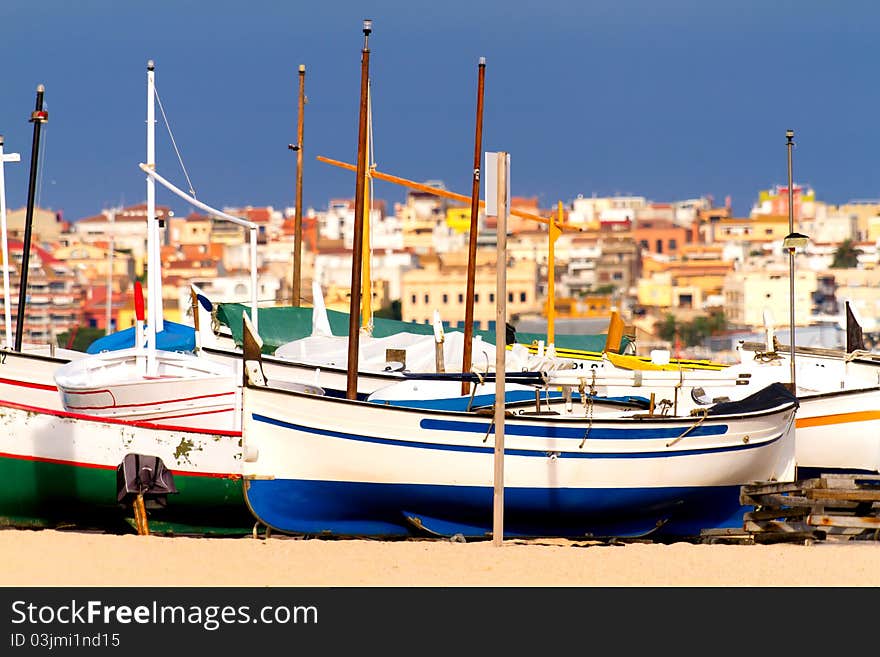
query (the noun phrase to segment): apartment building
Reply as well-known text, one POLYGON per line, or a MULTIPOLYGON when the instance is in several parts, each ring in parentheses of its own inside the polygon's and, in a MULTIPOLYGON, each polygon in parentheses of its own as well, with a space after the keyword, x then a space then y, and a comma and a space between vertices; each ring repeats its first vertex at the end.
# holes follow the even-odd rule
MULTIPOLYGON (((58 240, 60 236, 68 231, 69 223, 64 221, 61 213, 38 207, 34 207, 31 224, 32 241, 46 241, 53 242, 58 240)), ((7 237, 17 239, 23 239, 27 215, 27 207, 7 211, 7 237)))
MULTIPOLYGON (((27 291, 25 303, 22 338, 22 344, 54 344, 55 336, 83 324, 83 304, 84 290, 75 272, 45 249, 32 244, 28 264, 27 291)), ((23 241, 10 239, 8 243, 10 278, 10 293, 8 301, 14 331, 18 321, 18 303, 20 294, 23 241)))
MULTIPOLYGON (((402 320, 428 323, 433 321, 434 310, 438 311, 442 320, 454 326, 464 326, 467 280, 467 259, 459 254, 448 254, 448 256, 428 256, 421 259, 421 268, 406 271, 402 277, 401 304, 402 320)), ((527 261, 509 262, 506 271, 506 312, 508 317, 523 314, 541 312, 541 305, 537 298, 537 264, 527 261)), ((497 273, 496 264, 497 252, 479 249, 475 268, 473 321, 478 328, 487 328, 495 321, 496 311, 497 273)))
MULTIPOLYGON (((98 242, 109 242, 112 237, 116 250, 128 252, 132 255, 136 276, 142 276, 146 270, 147 234, 147 223, 146 204, 139 204, 119 209, 105 210, 100 214, 78 220, 71 227, 72 239, 85 244, 94 244, 98 242)), ((164 244, 167 222, 175 215, 168 206, 156 206, 156 215, 160 222, 160 239, 164 244)))
MULTIPOLYGON (((789 269, 781 264, 750 270, 732 270, 725 277, 723 289, 725 315, 732 326, 743 328, 758 329, 764 325, 763 313, 770 310, 777 326, 788 325, 790 316, 790 286, 789 269)), ((813 303, 812 296, 817 288, 817 275, 815 271, 795 268, 795 304, 794 321, 796 326, 805 326, 810 324, 813 303)))

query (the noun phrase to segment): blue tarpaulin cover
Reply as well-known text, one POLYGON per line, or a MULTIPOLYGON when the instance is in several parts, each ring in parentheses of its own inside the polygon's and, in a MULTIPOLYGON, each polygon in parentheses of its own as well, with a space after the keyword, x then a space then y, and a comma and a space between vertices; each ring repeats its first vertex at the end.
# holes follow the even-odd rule
MULTIPOLYGON (((158 349, 169 351, 182 351, 189 352, 195 350, 195 332, 194 327, 165 320, 164 325, 164 330, 157 333, 156 340, 158 349)), ((115 351, 135 346, 135 327, 131 327, 97 339, 90 344, 86 351, 90 354, 95 354, 104 351, 115 351)))

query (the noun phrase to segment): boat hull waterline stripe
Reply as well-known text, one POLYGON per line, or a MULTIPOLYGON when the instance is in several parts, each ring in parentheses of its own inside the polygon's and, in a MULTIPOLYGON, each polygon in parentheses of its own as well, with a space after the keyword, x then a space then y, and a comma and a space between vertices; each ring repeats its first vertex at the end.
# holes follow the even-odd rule
MULTIPOLYGON (((687 456, 758 449, 771 445, 781 439, 784 434, 780 434, 763 442, 710 448, 672 450, 668 451, 648 452, 581 453, 561 452, 556 450, 538 449, 531 450, 505 448, 504 455, 546 458, 551 454, 558 458, 628 459, 639 458, 667 458, 671 456, 687 456)), ((394 446, 444 451, 494 454, 494 446, 481 447, 477 446, 438 444, 386 438, 371 437, 304 426, 253 413, 252 420, 301 432, 361 442, 394 446)))

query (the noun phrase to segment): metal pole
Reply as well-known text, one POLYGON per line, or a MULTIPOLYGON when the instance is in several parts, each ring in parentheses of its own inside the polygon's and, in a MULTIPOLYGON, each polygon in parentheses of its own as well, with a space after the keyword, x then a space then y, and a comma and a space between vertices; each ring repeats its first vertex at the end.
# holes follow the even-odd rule
MULTIPOLYGON (((547 295, 548 299, 547 312, 547 339, 548 347, 554 344, 555 340, 555 243, 562 231, 551 221, 548 230, 548 280, 547 295)), ((563 220, 563 205, 562 200, 558 201, 557 216, 557 221, 561 224, 563 220)))
MULTIPOLYGON (((790 305, 790 367, 791 389, 792 394, 796 394, 795 361, 795 313, 794 308, 795 290, 794 254, 795 248, 789 248, 790 305)), ((788 169, 788 204, 789 236, 794 232, 792 166, 793 130, 786 130, 788 169)))
POLYGON ((106 309, 106 320, 105 335, 110 335, 111 331, 112 317, 112 301, 113 261, 114 250, 115 246, 114 235, 112 226, 115 222, 116 209, 112 209, 108 214, 109 240, 108 263, 108 267, 106 283, 107 288, 106 309))
MULTIPOLYGON (((158 301, 161 297, 161 273, 157 278, 156 271, 161 268, 160 251, 157 244, 158 234, 155 201, 156 190, 154 179, 148 175, 146 183, 147 236, 148 240, 146 273, 147 289, 147 368, 149 373, 155 374, 158 325, 161 314, 158 301)), ((149 60, 147 64, 147 105, 146 166, 151 170, 156 171, 155 136, 155 68, 153 60, 149 60)))
POLYGON ((508 159, 507 152, 498 152, 497 157, 497 248, 496 275, 496 364, 494 426, 495 435, 494 448, 493 545, 501 546, 503 539, 504 472, 504 428, 505 408, 506 302, 506 230, 508 198, 507 199, 508 159))
MULTIPOLYGON (((478 227, 482 130, 485 69, 486 63, 485 57, 481 57, 479 61, 475 140, 473 166, 473 177, 471 199, 469 245, 467 269, 466 296, 464 336, 462 372, 466 373, 470 372, 472 361, 472 350, 475 282, 476 252, 478 227)), ((461 391, 463 396, 469 394, 470 382, 462 381, 461 391)))
POLYGON ((303 130, 305 95, 305 65, 299 65, 299 98, 297 136, 297 144, 290 144, 289 148, 297 152, 297 172, 295 204, 295 238, 292 289, 292 305, 296 307, 300 306, 301 300, 301 267, 302 245, 302 182, 303 160, 303 130))
POLYGON ((348 345, 347 382, 347 399, 356 399, 357 383, 359 335, 359 321, 361 277, 363 242, 364 189, 363 183, 366 170, 366 149, 367 103, 369 71, 369 54, 368 41, 372 28, 372 20, 363 20, 364 43, 362 57, 358 143, 353 239, 348 345))
POLYGON ((16 153, 4 154, 3 148, 4 138, 0 134, 0 228, 2 243, 3 274, 4 310, 4 319, 5 337, 4 346, 7 350, 12 347, 11 307, 9 273, 9 264, 7 222, 7 213, 5 191, 5 177, 4 166, 6 162, 20 162, 20 155, 16 153))
POLYGON ((15 350, 20 352, 22 340, 26 301, 29 263, 36 183, 41 125, 48 121, 48 112, 43 111, 44 85, 40 84, 37 88, 35 109, 29 120, 34 125, 27 205, 21 269, 16 323, 15 342, 15 350))

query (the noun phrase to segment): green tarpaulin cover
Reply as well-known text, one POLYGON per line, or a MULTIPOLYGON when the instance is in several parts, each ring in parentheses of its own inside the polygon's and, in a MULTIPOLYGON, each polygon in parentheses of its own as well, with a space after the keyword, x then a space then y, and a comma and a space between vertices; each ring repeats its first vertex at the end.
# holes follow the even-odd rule
MULTIPOLYGON (((282 344, 311 335, 313 309, 309 307, 276 306, 258 309, 258 329, 263 342, 263 352, 270 355, 282 344)), ((430 335, 434 334, 432 325, 381 318, 374 318, 373 337, 384 337, 403 332, 430 335)), ((555 346, 560 349, 571 349, 596 352, 601 352, 605 347, 606 333, 585 335, 555 334, 555 346)), ((217 305, 217 320, 230 329, 236 344, 241 345, 243 332, 242 312, 250 313, 249 306, 237 303, 222 303, 217 305)), ((349 314, 328 309, 327 314, 333 335, 342 336, 348 335, 349 323, 349 314)), ((541 340, 546 341, 546 334, 516 332, 516 342, 528 344, 541 340)), ((495 344, 495 331, 475 330, 473 334, 490 343, 495 344)), ((623 336, 620 347, 621 354, 632 340, 627 336, 623 336)), ((444 323, 444 332, 463 331, 459 328, 451 328, 444 323)))

